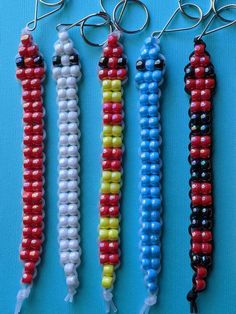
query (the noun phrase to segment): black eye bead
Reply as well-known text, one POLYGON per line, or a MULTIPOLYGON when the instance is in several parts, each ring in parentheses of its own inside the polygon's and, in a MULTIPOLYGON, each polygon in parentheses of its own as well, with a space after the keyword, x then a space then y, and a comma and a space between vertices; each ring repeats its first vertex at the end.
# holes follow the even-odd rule
POLYGON ((19 68, 23 68, 25 66, 24 62, 24 58, 22 57, 17 57, 16 60, 16 66, 19 68))
POLYGON ((196 180, 200 178, 200 173, 199 172, 194 170, 195 169, 191 169, 191 180, 196 180))
POLYGON ((195 71, 193 67, 190 66, 192 65, 187 65, 189 66, 186 66, 184 70, 185 72, 185 78, 193 78, 195 75, 195 71))
POLYGON ((139 71, 144 71, 145 69, 145 61, 141 60, 138 60, 136 63, 136 69, 139 71))
POLYGON ((108 58, 106 57, 101 57, 99 61, 99 67, 104 68, 106 68, 108 65, 108 58))
POLYGON ((43 64, 44 60, 42 56, 38 56, 34 58, 34 63, 37 65, 41 66, 43 64))
POLYGON ((197 266, 198 265, 201 263, 201 257, 199 255, 193 254, 195 255, 191 255, 191 260, 192 264, 197 266))
POLYGON ((192 115, 191 113, 190 119, 191 123, 199 123, 200 121, 200 115, 197 113, 193 113, 192 115))
POLYGON ((203 170, 210 170, 211 168, 211 161, 209 160, 203 159, 200 161, 200 165, 202 169, 203 170))
POLYGON ((53 62, 53 66, 57 66, 57 67, 61 66, 61 57, 59 56, 54 56, 52 62, 53 62))
POLYGON ((163 70, 165 64, 164 60, 159 58, 160 59, 155 60, 154 67, 159 70, 163 70))
POLYGON ((214 66, 212 65, 210 65, 206 67, 205 70, 205 75, 208 76, 214 76, 215 74, 214 66))
POLYGON ((201 224, 202 228, 207 229, 211 229, 212 227, 212 221, 207 219, 203 219, 201 222, 201 224))
POLYGON ((69 59, 70 61, 70 65, 78 65, 79 63, 79 58, 78 54, 72 54, 73 55, 70 55, 69 59))
POLYGON ((212 208, 210 207, 205 207, 201 208, 201 215, 206 218, 211 218, 212 216, 212 208))
POLYGON ((202 113, 200 117, 201 121, 201 123, 206 124, 211 122, 211 115, 208 113, 202 113))
POLYGON ((123 58, 118 58, 118 59, 117 63, 118 67, 125 67, 127 65, 127 61, 126 58, 125 58, 121 57, 123 58))
POLYGON ((202 265, 207 266, 205 267, 210 267, 212 264, 212 260, 211 256, 207 256, 205 255, 201 257, 201 261, 202 265))
POLYGON ((196 159, 192 159, 190 163, 191 167, 191 169, 196 170, 198 170, 200 167, 200 160, 196 159))
POLYGON ((211 172, 209 171, 202 171, 199 178, 202 178, 200 179, 206 182, 207 182, 211 181, 212 177, 211 176, 211 172))
POLYGON ((192 209, 192 212, 195 217, 200 215, 201 213, 201 208, 199 207, 194 206, 192 209))
POLYGON ((200 129, 201 135, 205 135, 210 133, 211 132, 211 128, 210 128, 209 124, 205 124, 201 125, 200 129))

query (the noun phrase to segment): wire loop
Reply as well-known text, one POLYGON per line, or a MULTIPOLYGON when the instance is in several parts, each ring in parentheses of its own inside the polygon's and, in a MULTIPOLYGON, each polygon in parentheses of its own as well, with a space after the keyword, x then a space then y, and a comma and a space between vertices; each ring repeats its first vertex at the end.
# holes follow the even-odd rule
MULTIPOLYGON (((220 9, 217 9, 216 6, 216 1, 211 0, 213 1, 213 6, 212 4, 213 11, 217 17, 219 17, 222 21, 226 22, 230 22, 229 23, 234 21, 235 20, 228 19, 224 17, 220 14, 220 9)), ((231 8, 235 8, 236 6, 236 4, 230 4, 231 8)))
MULTIPOLYGON (((198 20, 198 17, 190 15, 189 12, 188 14, 184 8, 184 5, 183 0, 178 0, 178 4, 181 11, 185 16, 189 18, 194 20, 198 20)), ((215 0, 209 0, 210 2, 210 6, 208 10, 205 14, 203 14, 202 20, 206 19, 211 13, 213 9, 213 5, 215 4, 215 0)))

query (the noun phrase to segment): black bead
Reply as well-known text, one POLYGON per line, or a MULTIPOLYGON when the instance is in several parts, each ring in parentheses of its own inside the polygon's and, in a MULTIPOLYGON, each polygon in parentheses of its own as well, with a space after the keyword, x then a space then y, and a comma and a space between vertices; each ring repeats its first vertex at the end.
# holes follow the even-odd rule
POLYGON ((199 133, 200 131, 200 126, 197 124, 190 123, 190 127, 191 135, 194 135, 199 133))
POLYGON ((185 72, 185 78, 193 78, 195 76, 195 72, 194 68, 190 65, 187 65, 184 70, 185 72))
POLYGON ((203 181, 207 181, 207 182, 211 181, 212 177, 211 179, 211 172, 207 171, 202 171, 200 175, 200 177, 203 181))
POLYGON ((79 58, 78 54, 72 54, 73 55, 70 55, 69 59, 70 61, 70 65, 78 65, 79 63, 79 58))
POLYGON ((16 60, 16 66, 19 68, 23 68, 25 66, 24 62, 24 58, 22 57, 17 57, 16 60))
POLYGON ((199 220, 195 217, 194 216, 191 220, 191 227, 194 228, 200 227, 201 224, 199 220))
POLYGON ((40 66, 41 65, 43 64, 44 60, 42 56, 38 56, 34 58, 34 62, 35 64, 40 66))
POLYGON ((192 169, 191 170, 191 180, 196 180, 200 178, 200 173, 199 172, 192 169))
POLYGON ((202 113, 200 116, 201 123, 206 124, 211 122, 211 115, 208 113, 202 113))
POLYGON ((154 65, 155 68, 159 70, 163 70, 165 64, 164 60, 159 58, 160 59, 155 60, 154 65))
POLYGON ((214 76, 215 74, 214 66, 212 65, 210 65, 206 67, 205 70, 205 75, 208 76, 214 76))
POLYGON ((144 71, 145 69, 145 61, 141 60, 138 60, 136 63, 136 69, 139 71, 144 71))
POLYGON ((201 257, 199 255, 193 254, 195 255, 191 255, 191 261, 193 265, 199 265, 201 262, 201 257))
POLYGON ((198 159, 192 159, 190 163, 191 167, 191 169, 198 170, 200 167, 200 162, 202 162, 198 159))
POLYGON ((197 36, 195 39, 194 37, 194 41, 195 45, 197 45, 201 44, 205 46, 206 48, 206 46, 205 42, 201 39, 200 40, 197 36))
POLYGON ((192 209, 193 216, 194 214, 196 218, 198 216, 201 214, 201 208, 199 207, 194 206, 192 209))
POLYGON ((201 135, 206 135, 210 133, 211 131, 210 125, 206 124, 202 124, 204 125, 201 125, 200 129, 201 135))
POLYGON ((120 58, 118 58, 118 62, 117 63, 118 67, 122 67, 121 68, 126 66, 127 65, 127 61, 126 58, 122 57, 120 58))
POLYGON ((211 266, 212 262, 212 260, 211 256, 208 256, 204 255, 204 257, 203 255, 201 259, 202 265, 203 265, 207 267, 211 266))
POLYGON ((202 159, 200 162, 200 165, 203 170, 210 170, 211 168, 211 161, 206 159, 202 159))
POLYGON ((212 208, 210 207, 205 207, 201 208, 201 214, 203 217, 210 218, 212 217, 212 208))
POLYGON ((52 62, 53 62, 53 66, 61 66, 61 57, 59 56, 54 56, 52 62))
POLYGON ((200 114, 198 113, 192 113, 190 116, 190 122, 195 123, 199 123, 200 121, 200 114))
POLYGON ((102 68, 106 68, 108 65, 108 58, 106 57, 101 57, 99 61, 99 66, 102 68))
POLYGON ((202 228, 207 229, 212 229, 212 221, 207 219, 203 219, 201 222, 201 224, 202 228))

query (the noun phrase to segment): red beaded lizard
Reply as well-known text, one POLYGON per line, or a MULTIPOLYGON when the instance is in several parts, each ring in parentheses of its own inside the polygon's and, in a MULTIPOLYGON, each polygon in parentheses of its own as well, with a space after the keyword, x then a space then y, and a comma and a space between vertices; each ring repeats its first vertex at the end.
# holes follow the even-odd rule
POLYGON ((38 46, 34 43, 31 35, 28 31, 24 31, 21 37, 21 41, 16 60, 16 77, 21 81, 22 89, 23 115, 24 130, 23 141, 23 153, 24 157, 23 170, 23 188, 22 192, 23 208, 23 235, 20 250, 20 258, 24 264, 24 269, 21 282, 25 287, 18 293, 15 313, 19 313, 24 299, 28 297, 34 277, 36 276, 36 267, 40 260, 40 256, 42 251, 43 233, 43 224, 44 190, 43 186, 44 182, 44 163, 43 142, 44 138, 43 121, 44 114, 43 101, 43 92, 42 81, 45 75, 44 61, 38 50, 38 46))
POLYGON ((185 90, 190 96, 190 108, 189 112, 190 118, 190 144, 189 148, 190 152, 189 160, 191 167, 190 191, 191 207, 192 211, 191 218, 191 223, 189 230, 191 237, 191 248, 190 253, 191 261, 191 265, 194 271, 193 280, 193 286, 187 297, 191 305, 191 313, 197 313, 196 299, 198 294, 206 288, 206 278, 212 265, 212 254, 213 246, 212 233, 213 207, 212 184, 212 168, 211 164, 212 148, 212 119, 211 115, 212 109, 212 97, 214 93, 216 81, 214 68, 211 62, 208 52, 205 50, 206 46, 202 40, 196 38, 194 51, 190 57, 190 62, 185 68, 185 90))
POLYGON ((122 172, 122 157, 123 153, 122 132, 123 127, 122 96, 122 85, 125 81, 127 77, 127 61, 123 54, 123 49, 119 42, 119 32, 114 32, 108 36, 107 44, 103 49, 103 55, 99 62, 99 77, 102 82, 103 96, 103 141, 102 164, 102 177, 100 201, 99 247, 100 251, 100 262, 103 267, 103 272, 102 285, 104 289, 104 297, 107 302, 108 312, 113 304, 111 291, 115 276, 114 269, 120 262, 119 255, 119 218, 120 204, 119 206, 122 172))

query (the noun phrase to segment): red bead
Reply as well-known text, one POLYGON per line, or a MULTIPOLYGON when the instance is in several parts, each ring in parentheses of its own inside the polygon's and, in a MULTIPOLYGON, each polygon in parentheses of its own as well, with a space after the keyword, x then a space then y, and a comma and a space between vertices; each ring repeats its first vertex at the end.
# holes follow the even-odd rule
POLYGON ((31 242, 31 247, 36 250, 40 251, 42 244, 42 240, 36 239, 32 239, 31 242))
POLYGON ((37 239, 41 239, 42 238, 42 234, 43 234, 42 228, 38 227, 40 228, 33 228, 32 231, 32 237, 37 239))
POLYGON ((106 124, 111 124, 112 122, 113 115, 111 114, 104 114, 103 117, 103 123, 106 124))
MULTIPOLYGON (((31 247, 31 239, 27 238, 23 238, 25 239, 22 239, 22 243, 21 244, 22 248, 26 249, 30 249, 31 247)), ((24 250, 23 252, 25 252, 24 250)))
POLYGON ((117 70, 115 69, 109 69, 108 72, 108 77, 109 79, 113 79, 117 78, 117 70))
POLYGON ((31 80, 30 82, 32 89, 40 89, 41 85, 41 80, 36 78, 36 79, 31 80))
POLYGON ((100 264, 105 264, 109 263, 109 255, 107 254, 101 254, 99 255, 100 259, 100 264))
POLYGON ((122 57, 123 50, 121 46, 118 46, 112 49, 112 55, 115 57, 122 57))
POLYGON ((39 261, 40 257, 40 252, 37 250, 32 250, 34 251, 30 251, 29 256, 30 261, 37 262, 39 261))
POLYGON ((25 112, 43 112, 43 105, 41 101, 37 101, 33 102, 27 102, 23 104, 23 108, 25 112))
POLYGON ((120 160, 122 157, 122 149, 118 148, 113 148, 112 151, 112 158, 118 160, 120 160))
POLYGON ((201 251, 202 247, 200 243, 192 243, 192 248, 191 249, 193 253, 197 254, 201 253, 201 251))
POLYGON ((25 125, 24 128, 24 133, 29 136, 32 135, 41 135, 42 137, 43 133, 43 126, 39 124, 40 125, 25 125))
POLYGON ((42 123, 43 119, 43 113, 39 112, 29 113, 25 112, 23 116, 23 120, 25 123, 29 123, 29 124, 33 123, 38 124, 42 123))
POLYGON ((212 187, 210 183, 203 183, 202 182, 201 187, 202 194, 210 194, 212 191, 212 187))
POLYGON ((111 161, 107 160, 103 160, 105 161, 102 161, 102 169, 106 171, 107 170, 111 170, 111 161))
POLYGON ((24 227, 23 230, 23 237, 28 238, 30 238, 32 235, 32 227, 24 227))
POLYGON ((201 56, 200 59, 200 65, 205 67, 209 65, 210 63, 210 59, 208 55, 203 55, 205 56, 201 56))
POLYGON ((119 58, 113 57, 112 57, 108 59, 108 67, 112 69, 115 69, 117 67, 118 59, 119 58))
POLYGON ((204 149, 201 149, 200 152, 200 158, 206 159, 210 158, 211 154, 211 153, 210 149, 206 149, 208 148, 204 149))
POLYGON ((120 171, 121 169, 121 161, 117 160, 111 162, 111 168, 110 166, 111 170, 116 171, 120 171))
POLYGON ((200 65, 200 57, 195 55, 194 55, 190 58, 190 62, 192 67, 196 67, 200 65))
POLYGON ((17 69, 16 71, 16 75, 17 79, 22 80, 24 80, 26 77, 25 70, 23 69, 17 69))
POLYGON ((109 242, 109 252, 113 254, 117 254, 119 249, 119 243, 116 241, 113 241, 109 242))
POLYGON ((104 103, 103 106, 103 112, 106 113, 112 113, 112 103, 104 103))
POLYGON ((205 74, 205 68, 203 67, 199 67, 195 68, 195 74, 196 78, 203 78, 205 74))
POLYGON ((210 195, 206 195, 202 196, 202 205, 204 206, 208 206, 212 205, 212 196, 210 195))
POLYGON ((192 148, 190 151, 190 156, 194 159, 198 159, 200 156, 200 150, 198 149, 192 148))
POLYGON ((102 158, 107 159, 111 159, 113 156, 112 152, 114 151, 110 148, 104 148, 102 154, 102 158))
POLYGON ((185 86, 186 90, 190 91, 191 90, 195 89, 196 87, 196 83, 194 79, 186 79, 185 86))
POLYGON ((25 46, 27 46, 31 44, 32 42, 32 36, 29 34, 23 34, 21 37, 21 43, 25 46))
POLYGON ((34 273, 36 268, 36 264, 33 262, 27 262, 26 264, 25 262, 24 268, 26 273, 29 273, 33 275, 34 273))
POLYGON ((191 192, 194 194, 200 194, 201 192, 201 184, 197 182, 192 182, 191 187, 191 192))
POLYGON ((112 112, 114 113, 121 114, 122 112, 122 103, 112 103, 112 112))
POLYGON ((113 265, 115 265, 119 264, 119 254, 112 254, 110 255, 109 256, 109 263, 113 265))
POLYGON ((98 71, 100 72, 98 73, 100 81, 101 80, 103 80, 108 78, 108 69, 103 69, 98 71))
POLYGON ((30 56, 36 56, 38 52, 38 46, 36 45, 32 45, 28 47, 27 48, 27 55, 30 56))
POLYGON ((106 254, 104 253, 109 253, 109 242, 107 241, 101 241, 99 244, 99 248, 100 252, 106 254))
POLYGON ((108 36, 108 46, 114 47, 117 46, 118 41, 118 37, 114 34, 112 34, 108 36))
POLYGON ((212 235, 211 231, 203 231, 202 234, 202 241, 205 242, 211 242, 212 240, 212 235))
POLYGON ((191 234, 193 242, 198 242, 198 243, 202 241, 202 235, 201 231, 197 230, 195 230, 191 232, 191 234))
POLYGON ((113 53, 113 51, 112 47, 107 46, 103 48, 103 55, 106 57, 111 57, 113 53))
POLYGON ((42 197, 43 197, 42 193, 38 192, 23 192, 23 199, 24 203, 29 204, 38 204, 42 203, 42 197))
POLYGON ((202 203, 202 199, 201 195, 192 195, 191 201, 192 203, 192 205, 197 206, 201 205, 202 203))
POLYGON ((31 97, 32 101, 40 101, 42 96, 42 94, 41 90, 35 90, 31 91, 31 97))
POLYGON ((211 137, 209 136, 202 136, 201 138, 200 136, 201 146, 204 148, 211 146, 211 137))
POLYGON ((42 225, 43 218, 42 215, 24 215, 23 220, 23 224, 26 226, 39 227, 43 226, 42 225))
POLYGON ((109 216, 109 206, 101 206, 100 209, 100 216, 105 217, 109 216))
POLYGON ((42 181, 43 177, 43 172, 40 170, 25 170, 23 174, 25 180, 30 181, 30 182, 33 181, 42 181))
POLYGON ((205 254, 210 255, 212 252, 212 244, 208 243, 203 243, 201 246, 202 253, 205 254))
POLYGON ((25 74, 26 78, 31 79, 34 77, 34 69, 32 68, 26 68, 25 70, 25 74))
POLYGON ((215 87, 215 80, 210 78, 206 79, 205 80, 205 88, 210 89, 214 89, 215 87))
POLYGON ((119 215, 119 207, 117 206, 113 206, 109 208, 109 213, 110 217, 118 217, 119 215))
POLYGON ((114 206, 118 206, 119 204, 119 200, 120 196, 116 194, 112 195, 109 195, 109 199, 110 205, 114 206))
POLYGON ((19 55, 22 57, 27 57, 28 56, 27 47, 23 46, 20 46, 18 50, 19 55))
POLYGON ((205 278, 207 275, 207 269, 204 267, 197 267, 196 271, 197 269, 197 278, 200 279, 205 278))
POLYGON ((196 112, 200 110, 200 102, 192 101, 190 105, 190 111, 192 112, 196 112))
POLYGON ((196 89, 200 89, 201 90, 205 88, 205 80, 203 79, 198 79, 194 82, 196 82, 195 87, 196 85, 196 89))
POLYGON ((209 100, 210 100, 212 95, 211 94, 211 90, 209 89, 203 89, 205 90, 201 90, 201 99, 202 101, 209 100))
POLYGON ((113 114, 112 117, 112 124, 121 124, 123 119, 122 115, 120 114, 113 114))
POLYGON ((24 214, 38 215, 39 213, 39 215, 42 214, 43 209, 43 205, 42 204, 39 204, 35 205, 25 205, 23 206, 23 210, 24 214))
POLYGON ((43 156, 43 148, 41 147, 33 147, 35 148, 29 147, 25 147, 23 151, 25 157, 28 158, 42 158, 43 156))
POLYGON ((201 99, 201 90, 200 90, 195 89, 191 91, 191 99, 194 101, 200 101, 201 99))
POLYGON ((204 55, 205 51, 205 45, 203 44, 197 44, 196 46, 195 44, 194 51, 197 56, 201 56, 204 55))
POLYGON ((101 194, 100 199, 100 204, 103 205, 109 205, 110 201, 109 195, 105 194, 101 194))
POLYGON ((43 78, 45 74, 45 69, 42 67, 36 67, 34 70, 34 74, 36 78, 43 79, 43 78))
POLYGON ((200 147, 201 147, 201 137, 199 136, 192 136, 191 139, 191 147, 195 148, 200 147))
POLYGON ((28 261, 29 259, 29 250, 21 250, 20 253, 20 259, 24 261, 28 261))
POLYGON ((22 86, 24 90, 31 90, 31 83, 30 85, 31 80, 27 79, 22 81, 22 86))
POLYGON ((117 72, 117 78, 122 80, 126 79, 127 75, 127 70, 125 69, 118 69, 117 72))
POLYGON ((25 284, 31 284, 33 280, 33 278, 32 274, 28 273, 24 273, 22 277, 21 282, 25 284))
POLYGON ((38 146, 42 145, 43 141, 43 137, 40 135, 35 135, 31 136, 25 136, 23 140, 24 145, 29 146, 38 146))
POLYGON ((201 291, 205 289, 206 288, 206 284, 205 280, 201 279, 196 279, 195 283, 196 285, 195 289, 197 290, 195 291, 201 291))
POLYGON ((34 67, 35 63, 34 65, 34 59, 30 57, 28 57, 24 59, 25 66, 28 68, 30 67, 34 67))
POLYGON ((25 101, 31 101, 31 92, 26 90, 25 89, 22 93, 22 99, 25 101))

